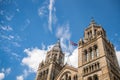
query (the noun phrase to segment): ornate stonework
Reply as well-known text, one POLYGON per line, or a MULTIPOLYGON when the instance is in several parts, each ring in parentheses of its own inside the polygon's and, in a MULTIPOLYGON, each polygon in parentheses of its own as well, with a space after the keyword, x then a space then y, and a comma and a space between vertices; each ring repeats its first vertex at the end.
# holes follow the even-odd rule
POLYGON ((105 30, 99 25, 96 24, 94 20, 92 20, 89 26, 85 29, 84 34, 84 38, 79 40, 78 45, 78 68, 74 68, 74 67, 67 64, 64 64, 64 54, 60 46, 60 42, 58 41, 50 51, 48 52, 47 53, 45 61, 41 62, 38 69, 36 77, 36 80, 120 80, 120 70, 116 55, 113 44, 112 43, 108 41, 105 30))

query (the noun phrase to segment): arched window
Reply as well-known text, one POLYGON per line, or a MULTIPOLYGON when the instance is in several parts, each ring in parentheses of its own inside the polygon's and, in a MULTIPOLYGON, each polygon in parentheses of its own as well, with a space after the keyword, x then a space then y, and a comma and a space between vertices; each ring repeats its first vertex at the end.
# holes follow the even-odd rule
POLYGON ((90 46, 89 51, 90 55, 90 59, 93 59, 94 58, 94 54, 92 48, 90 46))
POLYGON ((89 32, 87 33, 88 35, 88 39, 89 37, 89 32))
POLYGON ((92 77, 88 77, 88 79, 86 80, 92 80, 92 77))
POLYGON ((99 80, 97 75, 94 75, 93 78, 93 80, 99 80))
POLYGON ((71 80, 71 76, 70 75, 68 80, 71 80))
POLYGON ((74 75, 73 80, 75 80, 75 76, 74 75))
POLYGON ((95 28, 94 33, 95 36, 97 31, 97 30, 95 28))
POLYGON ((100 67, 99 61, 97 64, 97 69, 101 68, 100 67))
POLYGON ((92 31, 90 31, 90 39, 92 36, 92 31))
POLYGON ((65 80, 69 79, 68 78, 68 74, 65 75, 65 80))
POLYGON ((84 68, 83 71, 84 74, 86 74, 86 68, 84 68))
POLYGON ((47 69, 46 72, 47 75, 49 70, 49 69, 47 69))
POLYGON ((84 58, 85 62, 88 61, 88 54, 86 49, 84 52, 84 58))
POLYGON ((86 68, 86 72, 88 73, 88 68, 86 68))
POLYGON ((76 80, 78 80, 77 74, 76 76, 76 80))
POLYGON ((94 46, 95 50, 96 57, 100 56, 99 55, 99 53, 97 45, 94 46))
POLYGON ((91 71, 91 66, 89 66, 89 70, 91 73, 92 69, 91 71))
POLYGON ((97 66, 95 62, 95 69, 97 69, 97 66))

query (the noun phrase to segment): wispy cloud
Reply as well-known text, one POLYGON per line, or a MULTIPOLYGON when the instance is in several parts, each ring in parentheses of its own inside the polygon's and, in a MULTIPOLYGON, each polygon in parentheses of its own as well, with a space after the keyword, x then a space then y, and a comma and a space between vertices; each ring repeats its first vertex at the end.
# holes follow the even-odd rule
POLYGON ((48 29, 51 33, 52 31, 52 24, 54 24, 55 25, 57 21, 56 10, 55 5, 54 7, 55 1, 56 0, 45 0, 45 1, 42 6, 38 9, 38 15, 41 17, 46 17, 47 20, 48 18, 47 22, 48 20, 48 25, 47 23, 48 29), (48 3, 48 1, 49 1, 49 2, 48 3))
POLYGON ((8 25, 9 26, 4 26, 0 25, 0 27, 2 30, 9 31, 13 31, 13 28, 8 25))
POLYGON ((50 0, 49 7, 49 14, 48 27, 51 32, 52 32, 52 20, 53 14, 52 13, 54 6, 55 0, 50 0))
POLYGON ((16 54, 18 53, 13 52, 11 53, 13 57, 14 56, 17 60, 20 60, 20 55, 16 54))
POLYGON ((14 39, 14 36, 10 35, 6 36, 7 35, 2 35, 0 36, 4 39, 10 40, 14 39))
POLYGON ((43 17, 47 15, 47 7, 45 6, 43 6, 39 8, 38 11, 38 15, 41 17, 43 17))
MULTIPOLYGON (((70 42, 71 34, 69 28, 70 28, 69 25, 70 27, 69 23, 64 24, 59 26, 58 27, 56 31, 56 37, 60 39, 61 41, 61 45, 63 49, 63 51, 68 52, 72 52, 73 51, 73 47, 74 46, 70 45, 69 40, 70 42)), ((70 55, 70 54, 69 53, 69 55, 70 55)))
POLYGON ((27 28, 31 21, 29 20, 31 19, 25 19, 24 23, 21 30, 23 31, 27 28))
POLYGON ((17 42, 12 42, 12 44, 16 47, 20 47, 21 45, 17 42))
POLYGON ((5 15, 6 20, 11 21, 14 16, 15 15, 5 15))

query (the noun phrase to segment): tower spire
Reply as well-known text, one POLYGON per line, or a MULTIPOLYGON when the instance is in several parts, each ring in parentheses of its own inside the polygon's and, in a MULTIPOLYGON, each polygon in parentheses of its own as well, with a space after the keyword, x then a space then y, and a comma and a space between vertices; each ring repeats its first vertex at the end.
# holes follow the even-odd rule
POLYGON ((95 19, 94 21, 94 17, 91 17, 91 20, 90 25, 95 24, 96 24, 95 19))

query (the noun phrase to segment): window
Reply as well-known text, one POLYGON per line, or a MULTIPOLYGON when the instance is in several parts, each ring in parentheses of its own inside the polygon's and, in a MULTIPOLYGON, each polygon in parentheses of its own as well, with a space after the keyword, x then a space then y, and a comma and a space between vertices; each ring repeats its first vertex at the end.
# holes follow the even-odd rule
POLYGON ((70 75, 68 80, 71 80, 71 76, 70 75))
POLYGON ((94 75, 93 78, 93 80, 99 80, 97 75, 94 75))
POLYGON ((88 77, 88 79, 86 80, 92 80, 92 77, 88 77))
POLYGON ((65 79, 66 80, 68 79, 68 74, 66 74, 65 79))
POLYGON ((97 58, 99 55, 98 47, 96 45, 94 46, 95 50, 95 54, 97 58))
POLYGON ((96 31, 97 31, 95 28, 94 33, 96 36, 96 31))
POLYGON ((89 49, 90 53, 90 59, 93 59, 94 58, 94 54, 92 48, 89 49))
POLYGON ((84 52, 84 58, 85 62, 88 61, 88 54, 86 49, 84 52))
POLYGON ((99 52, 97 47, 96 52, 97 56, 96 54, 97 58, 99 56, 99 52))

